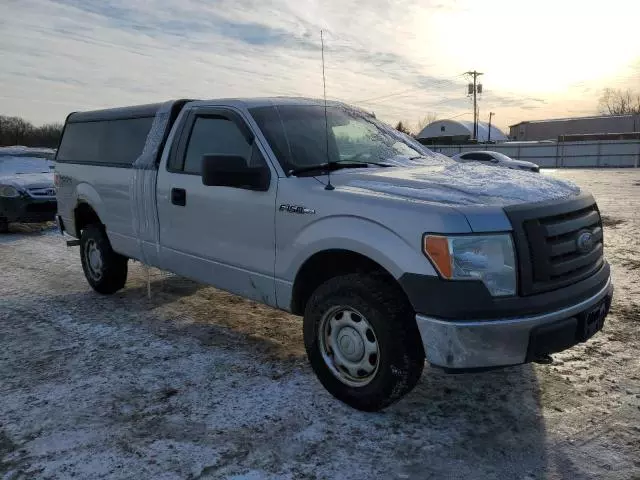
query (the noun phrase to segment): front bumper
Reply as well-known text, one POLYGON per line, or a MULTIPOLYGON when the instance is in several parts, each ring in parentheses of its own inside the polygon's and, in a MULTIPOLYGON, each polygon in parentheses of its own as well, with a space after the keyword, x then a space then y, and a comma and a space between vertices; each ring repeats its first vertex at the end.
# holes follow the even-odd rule
MULTIPOLYGON (((610 278, 597 293, 575 304, 549 312, 531 316, 496 319, 461 321, 445 320, 420 314, 416 315, 416 319, 428 361, 433 365, 450 369, 465 369, 488 368, 521 364, 532 360, 533 339, 537 339, 536 352, 543 352, 545 347, 539 344, 541 338, 553 343, 557 337, 556 333, 571 328, 571 322, 576 323, 580 314, 608 298, 606 305, 610 305, 610 300, 613 294, 613 285, 610 278), (551 332, 545 336, 536 336, 542 328, 551 332)), ((562 346, 563 349, 580 342, 580 337, 573 335, 574 341, 562 346)), ((557 351, 556 345, 550 345, 550 352, 557 351)))
POLYGON ((25 195, 14 198, 0 198, 0 218, 6 219, 7 222, 35 223, 53 220, 57 209, 57 203, 55 198, 35 198, 25 195))

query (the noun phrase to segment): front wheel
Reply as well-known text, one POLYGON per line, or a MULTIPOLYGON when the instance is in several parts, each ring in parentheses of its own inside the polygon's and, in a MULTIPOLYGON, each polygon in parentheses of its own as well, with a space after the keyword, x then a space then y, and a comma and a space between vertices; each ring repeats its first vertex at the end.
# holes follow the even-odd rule
POLYGON ((124 287, 128 273, 127 258, 120 255, 113 250, 102 225, 93 224, 86 227, 82 232, 80 242, 80 250, 82 266, 87 281, 96 292, 103 294, 112 294, 124 287))
POLYGON ((365 411, 377 411, 397 401, 414 388, 420 377, 424 367, 424 352, 412 309, 403 297, 401 291, 383 278, 375 275, 351 274, 330 279, 316 290, 307 304, 304 319, 304 338, 306 351, 312 367, 322 384, 333 396, 357 409, 365 411))

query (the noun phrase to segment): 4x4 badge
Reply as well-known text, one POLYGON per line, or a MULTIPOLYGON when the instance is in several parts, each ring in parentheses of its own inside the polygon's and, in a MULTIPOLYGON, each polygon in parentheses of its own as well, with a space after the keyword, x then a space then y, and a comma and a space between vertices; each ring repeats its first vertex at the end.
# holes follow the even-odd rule
POLYGON ((279 208, 279 211, 284 211, 289 213, 304 214, 314 214, 317 212, 313 209, 311 209, 301 206, 285 204, 281 204, 279 208))

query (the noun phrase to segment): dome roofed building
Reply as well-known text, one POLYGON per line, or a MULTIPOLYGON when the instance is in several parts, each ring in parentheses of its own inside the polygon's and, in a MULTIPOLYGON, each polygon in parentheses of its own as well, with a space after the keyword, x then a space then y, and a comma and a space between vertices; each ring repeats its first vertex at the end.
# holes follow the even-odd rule
MULTIPOLYGON (((449 144, 466 143, 472 141, 473 133, 473 122, 462 120, 436 120, 425 127, 417 134, 416 139, 424 144, 449 144)), ((491 124, 491 130, 489 136, 489 124, 482 122, 478 122, 478 129, 477 142, 498 142, 507 141, 508 137, 498 128, 491 124)))

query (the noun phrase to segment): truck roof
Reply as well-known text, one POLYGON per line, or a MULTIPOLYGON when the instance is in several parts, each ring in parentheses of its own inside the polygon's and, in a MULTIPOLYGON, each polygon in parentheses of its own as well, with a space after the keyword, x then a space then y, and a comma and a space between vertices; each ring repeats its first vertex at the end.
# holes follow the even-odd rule
MULTIPOLYGON (((163 102, 148 104, 71 113, 67 120, 68 123, 91 122, 96 121, 138 118, 155 116, 163 102)), ((211 104, 243 105, 247 108, 281 105, 315 105, 319 106, 324 105, 324 100, 304 97, 283 97, 230 98, 226 98, 202 100, 174 100, 179 105, 178 110, 187 102, 191 102, 204 105, 211 104)), ((339 105, 340 102, 328 100, 327 105, 339 105)))
MULTIPOLYGON (((280 96, 276 97, 266 97, 244 98, 240 97, 234 98, 226 98, 201 100, 196 103, 206 104, 213 103, 242 104, 246 107, 250 108, 266 106, 285 105, 324 105, 324 100, 305 97, 293 97, 280 96)), ((331 101, 327 100, 327 104, 332 105, 336 105, 341 102, 331 101)))
POLYGON ((90 122, 94 121, 111 120, 151 117, 155 116, 162 103, 149 104, 114 108, 81 112, 75 112, 70 114, 67 119, 67 123, 90 122))

